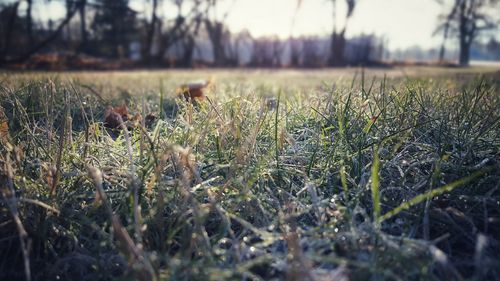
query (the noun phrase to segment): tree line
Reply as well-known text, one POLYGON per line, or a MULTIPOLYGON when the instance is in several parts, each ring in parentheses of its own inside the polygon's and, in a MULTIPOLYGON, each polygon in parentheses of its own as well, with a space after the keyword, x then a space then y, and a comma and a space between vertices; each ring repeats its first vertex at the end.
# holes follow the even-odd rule
MULTIPOLYGON (((148 8, 141 12, 133 10, 128 0, 18 0, 0 4, 0 64, 23 63, 32 60, 34 56, 42 54, 58 54, 58 56, 104 58, 110 61, 132 62, 144 66, 160 66, 193 67, 199 65, 224 67, 241 66, 274 67, 284 66, 303 67, 338 66, 369 64, 383 60, 386 41, 373 35, 360 35, 354 38, 346 38, 349 20, 355 11, 357 0, 344 0, 347 7, 345 13, 337 10, 337 0, 330 0, 333 18, 344 17, 344 26, 333 25, 330 38, 305 36, 280 39, 276 37, 254 38, 247 32, 231 33, 226 25, 230 9, 221 12, 223 0, 143 0, 148 8), (35 9, 42 9, 43 5, 55 1, 63 3, 66 13, 59 21, 38 19, 34 17, 35 9)), ((495 28, 497 24, 494 20, 495 13, 488 13, 488 9, 498 4, 498 0, 438 0, 448 12, 440 17, 441 21, 435 32, 443 36, 443 43, 438 56, 444 60, 446 42, 453 37, 458 38, 459 61, 462 66, 469 63, 471 46, 481 32, 495 28)), ((301 8, 302 2, 319 0, 297 0, 297 9, 301 8)))

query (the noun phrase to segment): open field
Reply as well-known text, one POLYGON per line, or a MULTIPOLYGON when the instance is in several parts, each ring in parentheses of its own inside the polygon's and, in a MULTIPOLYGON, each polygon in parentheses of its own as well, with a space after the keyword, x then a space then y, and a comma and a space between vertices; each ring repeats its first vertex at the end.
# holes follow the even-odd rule
POLYGON ((419 67, 382 69, 344 69, 303 71, 235 70, 33 73, 0 73, 0 280, 90 280, 500 280, 500 69, 480 66, 464 69, 419 67), (199 78, 213 79, 213 86, 206 93, 209 99, 192 103, 176 98, 176 89, 184 82, 199 78), (127 121, 113 129, 103 123, 107 106, 128 105, 127 121))
MULTIPOLYGON (((70 79, 77 79, 83 83, 100 84, 101 86, 110 85, 107 95, 119 89, 125 88, 129 91, 138 94, 142 94, 146 92, 159 90, 159 80, 163 82, 166 90, 174 88, 183 82, 195 79, 207 79, 212 78, 225 84, 244 84, 276 86, 283 87, 291 86, 291 88, 304 87, 309 88, 319 86, 322 82, 335 83, 341 81, 350 83, 354 77, 361 78, 361 68, 351 68, 315 69, 306 70, 260 69, 222 69, 218 70, 210 69, 187 70, 119 71, 85 71, 63 72, 0 72, 0 81, 7 83, 18 83, 22 81, 51 77, 58 77, 65 80, 70 79)), ((413 78, 426 77, 434 78, 443 76, 453 78, 473 74, 490 74, 500 71, 500 66, 495 64, 484 66, 474 66, 467 68, 433 67, 415 67, 369 68, 364 71, 368 81, 374 77, 381 79, 385 76, 389 78, 400 78, 409 77, 413 78)))

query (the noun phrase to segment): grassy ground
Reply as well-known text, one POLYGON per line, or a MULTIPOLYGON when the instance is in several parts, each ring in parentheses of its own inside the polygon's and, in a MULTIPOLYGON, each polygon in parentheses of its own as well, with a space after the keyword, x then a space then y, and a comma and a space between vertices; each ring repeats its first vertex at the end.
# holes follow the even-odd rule
POLYGON ((82 280, 500 280, 500 74, 492 69, 413 69, 306 71, 231 71, 88 73, 5 73, 0 75, 0 280, 82 280), (210 100, 195 105, 175 99, 175 87, 191 79, 214 77, 215 87, 208 95, 210 100), (102 123, 105 107, 127 102, 132 116, 156 115, 154 122, 142 122, 138 116, 116 131, 105 128, 102 123))

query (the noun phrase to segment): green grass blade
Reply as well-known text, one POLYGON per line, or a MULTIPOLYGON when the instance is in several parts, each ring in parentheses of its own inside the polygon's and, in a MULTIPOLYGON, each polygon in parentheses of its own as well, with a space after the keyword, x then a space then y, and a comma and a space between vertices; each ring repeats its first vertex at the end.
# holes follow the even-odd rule
POLYGON ((380 168, 380 161, 378 151, 378 145, 375 145, 373 151, 373 162, 371 170, 371 189, 373 205, 373 217, 375 222, 379 222, 381 213, 380 200, 380 190, 379 192, 380 184, 380 178, 379 174, 380 168))

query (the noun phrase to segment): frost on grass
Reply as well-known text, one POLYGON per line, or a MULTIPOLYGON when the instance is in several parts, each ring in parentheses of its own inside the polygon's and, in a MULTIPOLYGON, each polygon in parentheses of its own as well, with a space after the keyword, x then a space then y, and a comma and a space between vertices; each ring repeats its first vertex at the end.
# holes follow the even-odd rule
POLYGON ((500 101, 498 75, 424 78, 325 81, 306 86, 287 81, 221 81, 207 95, 208 99, 195 103, 176 98, 179 81, 172 79, 160 84, 156 78, 135 80, 86 79, 82 73, 81 79, 31 77, 5 79, 0 89, 0 279, 67 280, 440 280, 495 280, 500 278, 498 266, 500 249, 499 133, 500 101), (116 126, 109 126, 110 111, 125 103, 128 117, 116 126), (156 116, 146 123, 142 116, 156 116))

